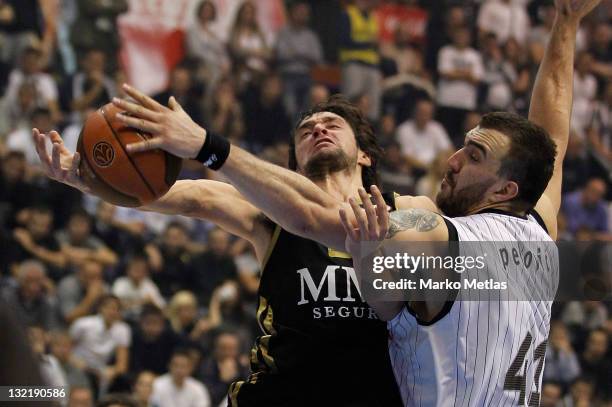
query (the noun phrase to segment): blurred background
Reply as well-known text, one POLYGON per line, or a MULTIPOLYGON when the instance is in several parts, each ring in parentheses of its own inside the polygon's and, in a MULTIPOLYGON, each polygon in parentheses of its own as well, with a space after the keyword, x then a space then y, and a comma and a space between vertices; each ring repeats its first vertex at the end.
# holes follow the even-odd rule
MULTIPOLYGON (((379 166, 385 190, 435 197, 450 153, 462 145, 465 132, 475 126, 483 113, 500 109, 527 115, 532 87, 555 14, 553 1, 524 0, 406 1, 268 0, 0 0, 0 293, 5 304, 23 324, 46 383, 70 387, 66 406, 91 406, 118 399, 117 405, 163 405, 168 377, 192 377, 203 405, 223 406, 229 383, 248 375, 249 349, 259 331, 255 318, 259 270, 251 246, 207 222, 116 207, 45 178, 30 137, 31 128, 59 129, 69 149, 74 150, 86 114, 122 94, 120 85, 127 81, 165 104, 172 94, 196 122, 271 162, 286 166, 289 137, 301 111, 340 92, 361 108, 375 126, 386 156, 379 166)), ((595 274, 609 286, 612 179, 612 1, 605 0, 580 27, 575 65, 572 131, 564 164, 563 205, 559 220, 560 240, 590 242, 595 274)), ((612 302, 608 299, 555 303, 542 392, 543 406, 610 406, 612 398, 612 302)), ((220 178, 197 163, 185 162, 181 178, 220 178)))

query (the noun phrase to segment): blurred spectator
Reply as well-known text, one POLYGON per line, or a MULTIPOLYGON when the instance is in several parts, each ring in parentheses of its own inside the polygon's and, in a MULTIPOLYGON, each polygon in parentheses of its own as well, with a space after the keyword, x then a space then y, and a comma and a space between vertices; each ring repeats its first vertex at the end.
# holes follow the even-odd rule
POLYGON ((199 304, 209 304, 213 290, 226 280, 238 280, 238 275, 236 265, 233 258, 229 252, 230 234, 219 228, 210 230, 207 244, 208 248, 205 252, 197 256, 193 257, 191 265, 193 280, 193 284, 189 286, 197 295, 199 304))
POLYGON ((444 13, 434 12, 428 22, 427 31, 427 46, 425 51, 426 55, 426 66, 430 72, 437 73, 437 62, 440 49, 452 41, 453 34, 456 30, 469 25, 467 14, 467 7, 460 3, 455 3, 448 6, 444 13))
POLYGON ((210 96, 207 100, 205 107, 205 112, 206 122, 211 132, 222 135, 235 143, 240 142, 245 130, 245 126, 242 108, 236 97, 234 83, 228 78, 224 78, 215 84, 210 96))
POLYGON ((587 133, 589 142, 593 149, 595 154, 599 156, 604 163, 612 163, 612 80, 608 80, 602 100, 595 103, 593 109, 593 116, 589 124, 590 126, 587 133))
POLYGON ((138 407, 150 407, 149 401, 152 395, 153 389, 153 383, 156 377, 152 372, 148 371, 141 371, 137 376, 133 387, 132 398, 138 403, 138 407))
POLYGON ((166 326, 166 320, 162 311, 153 305, 149 304, 144 306, 142 311, 139 316, 138 326, 134 330, 132 343, 130 349, 130 373, 137 373, 143 371, 148 371, 158 374, 162 374, 166 371, 172 352, 180 342, 179 336, 166 326))
POLYGON ((386 144, 385 149, 385 153, 379 165, 379 176, 383 186, 384 190, 393 191, 403 195, 409 195, 414 194, 414 187, 415 181, 412 168, 408 161, 401 151, 401 146, 397 141, 393 140, 386 144))
POLYGON ((77 18, 72 27, 70 39, 73 46, 77 54, 78 60, 82 60, 83 54, 88 50, 94 47, 99 47, 106 54, 108 72, 114 72, 117 65, 117 58, 120 45, 119 40, 119 34, 116 21, 118 16, 128 10, 128 0, 77 0, 78 9, 77 18))
POLYGON ((77 388, 81 387, 89 389, 91 385, 87 376, 81 368, 74 362, 72 353, 73 347, 73 343, 69 334, 64 331, 55 331, 50 333, 50 341, 49 346, 51 355, 53 355, 59 363, 62 373, 66 380, 66 384, 71 388, 77 388))
POLYGON ((177 292, 188 287, 191 276, 189 266, 191 259, 191 254, 187 249, 189 242, 189 237, 185 226, 179 222, 171 222, 167 226, 163 234, 159 245, 157 246, 161 255, 159 264, 152 264, 152 270, 151 278, 160 290, 164 298, 169 298, 177 292))
POLYGON ((287 113, 282 102, 282 82, 279 76, 275 74, 269 74, 263 79, 260 87, 256 90, 252 89, 246 96, 243 104, 245 116, 247 141, 256 152, 264 147, 273 145, 278 142, 287 140, 291 130, 291 124, 287 113))
POLYGON ((547 44, 550 37, 550 33, 553 25, 556 13, 554 2, 546 2, 538 7, 538 16, 541 23, 531 28, 528 37, 528 42, 537 42, 544 46, 547 44))
POLYGON ((20 151, 10 151, 1 159, 0 174, 0 225, 12 224, 16 219, 17 215, 25 208, 29 207, 35 202, 36 188, 28 182, 26 178, 27 172, 27 167, 24 153, 20 151))
POLYGON ((0 42, 2 42, 2 46, 0 50, 0 61, 11 65, 15 63, 18 57, 24 49, 35 44, 39 43, 42 32, 41 6, 44 4, 39 0, 2 0, 0 3, 0 42))
POLYGON ((309 108, 318 104, 326 102, 330 96, 330 92, 328 88, 324 85, 320 84, 315 84, 310 88, 309 95, 309 104, 307 108, 309 108))
POLYGON ((200 319, 191 331, 190 336, 193 340, 205 341, 215 329, 227 328, 232 329, 243 339, 245 343, 252 343, 259 328, 252 312, 245 307, 239 287, 235 281, 227 280, 216 288, 212 294, 207 317, 200 319))
POLYGON ((116 92, 114 80, 105 73, 107 64, 106 60, 107 56, 102 49, 98 48, 101 45, 97 45, 83 52, 80 62, 80 69, 72 76, 67 78, 64 85, 61 90, 61 94, 62 106, 65 111, 73 112, 71 120, 76 122, 80 122, 80 113, 91 109, 96 109, 109 102, 116 94, 116 92))
POLYGON ((565 388, 579 376, 581 371, 577 355, 572 347, 566 327, 561 321, 553 321, 551 325, 550 336, 550 345, 547 350, 546 355, 544 373, 544 381, 554 381, 562 384, 565 388))
POLYGON ((570 388, 570 392, 564 398, 561 405, 563 406, 580 407, 588 407, 592 406, 594 387, 593 382, 586 378, 580 377, 573 382, 570 388))
POLYGON ((57 306, 54 295, 54 288, 51 280, 47 277, 44 266, 41 262, 34 260, 26 260, 19 265, 16 271, 15 277, 16 285, 8 285, 2 288, 2 297, 16 314, 21 322, 26 326, 37 325, 42 327, 46 330, 58 329, 60 325, 57 316, 57 306))
POLYGON ((39 364, 39 367, 43 380, 47 386, 64 387, 68 384, 61 368, 59 361, 51 354, 47 354, 47 334, 44 328, 35 325, 28 327, 28 339, 34 355, 39 364))
POLYGON ((588 178, 589 168, 589 163, 583 139, 578 136, 575 131, 571 131, 569 137, 565 158, 563 162, 563 168, 562 191, 565 194, 576 190, 582 187, 588 178))
POLYGON ((30 81, 22 82, 17 91, 16 99, 12 99, 8 97, 3 97, 0 101, 0 140, 4 140, 7 135, 16 129, 30 126, 29 119, 38 105, 36 85, 30 81))
POLYGON ((130 327, 121 320, 121 302, 116 296, 106 295, 99 300, 98 311, 97 315, 83 317, 76 320, 70 328, 70 334, 75 343, 74 356, 82 361, 95 381, 96 387, 106 388, 116 377, 127 372, 129 360, 129 348, 131 341, 131 334, 130 327), (115 361, 113 365, 109 365, 112 357, 115 361))
POLYGON ((68 223, 67 228, 58 232, 56 236, 60 244, 63 251, 72 265, 77 266, 87 260, 94 260, 106 266, 114 266, 118 260, 116 253, 104 245, 103 242, 92 234, 92 220, 88 213, 82 209, 76 209, 70 216, 68 223))
POLYGON ((59 283, 57 292, 60 310, 63 317, 66 323, 70 324, 79 318, 93 313, 99 299, 110 291, 108 286, 103 279, 103 266, 98 262, 92 260, 88 260, 80 264, 76 273, 71 274, 63 278, 59 283))
POLYGON ((248 368, 240 356, 241 347, 239 336, 230 331, 219 333, 215 339, 212 357, 206 360, 200 368, 197 376, 202 382, 206 384, 210 394, 212 405, 217 406, 225 399, 230 385, 233 382, 247 377, 249 373, 248 368))
POLYGON ((188 55, 195 58, 201 62, 207 74, 207 84, 212 87, 212 85, 217 83, 221 78, 230 73, 231 66, 225 45, 220 37, 215 31, 214 24, 217 18, 217 10, 214 2, 209 0, 200 1, 196 9, 195 23, 188 28, 186 34, 186 46, 188 55))
POLYGON ((53 78, 50 74, 43 72, 42 59, 42 53, 40 49, 35 47, 29 47, 24 50, 20 56, 20 64, 10 74, 6 90, 5 97, 10 104, 17 104, 19 99, 18 94, 23 83, 30 83, 36 88, 36 99, 38 107, 48 109, 51 113, 54 121, 59 121, 61 117, 58 98, 58 90, 55 82, 53 78))
POLYGON ((487 110, 508 110, 513 102, 513 84, 516 82, 518 74, 513 65, 504 60, 504 56, 501 48, 496 39, 494 34, 490 33, 483 38, 483 56, 484 66, 483 85, 486 85, 484 101, 487 110))
POLYGON ((176 100, 194 121, 200 125, 204 124, 203 119, 201 95, 200 96, 192 79, 194 76, 190 67, 186 64, 179 64, 173 68, 167 89, 153 96, 156 101, 162 105, 167 106, 170 97, 173 96, 176 100))
POLYGON ((380 60, 378 45, 378 35, 379 29, 376 17, 373 9, 375 5, 374 0, 356 0, 353 4, 347 5, 343 13, 339 24, 340 48, 340 60, 342 67, 342 73, 341 91, 347 98, 352 100, 361 95, 366 95, 369 102, 369 109, 366 113, 370 120, 377 120, 380 114, 381 82, 381 74, 378 67, 380 60))
POLYGON ((450 152, 452 145, 447 133, 442 125, 433 119, 434 115, 434 105, 431 101, 423 99, 417 102, 414 110, 413 119, 405 122, 400 125, 397 130, 397 139, 402 148, 402 152, 412 166, 420 169, 425 170, 432 164, 436 157, 442 153, 450 152))
POLYGON ((132 208, 124 208, 118 207, 99 199, 96 209, 96 215, 94 221, 94 235, 100 238, 107 246, 116 245, 123 248, 124 253, 131 253, 143 247, 143 236, 146 231, 146 227, 144 223, 141 219, 138 212, 132 210, 132 208))
POLYGON ((126 276, 120 277, 116 279, 112 287, 112 293, 121 300, 124 315, 127 319, 132 320, 136 318, 140 312, 144 304, 152 304, 161 308, 165 306, 165 301, 161 295, 158 288, 149 277, 149 267, 147 258, 143 255, 133 255, 128 261, 126 267, 126 276))
POLYGON ((541 398, 541 407, 558 407, 561 405, 562 393, 563 395, 562 388, 559 383, 548 381, 543 381, 542 387, 541 398))
POLYGON ((590 73, 592 64, 592 56, 587 52, 581 52, 577 54, 576 60, 573 85, 574 87, 572 113, 571 118, 572 128, 584 139, 584 131, 592 117, 594 104, 593 104, 597 94, 597 82, 594 76, 590 73))
POLYGON ((308 93, 312 84, 311 70, 314 66, 323 62, 322 47, 318 37, 308 26, 310 15, 310 7, 308 2, 302 0, 291 3, 289 15, 289 25, 279 32, 276 47, 276 55, 278 66, 283 82, 284 106, 290 117, 295 117, 299 112, 306 110, 308 93))
POLYGON ((605 400, 612 396, 611 382, 612 362, 610 358, 609 348, 610 340, 607 332, 603 329, 597 329, 590 332, 586 343, 586 347, 581 356, 581 365, 583 370, 584 376, 589 377, 593 382, 595 386, 595 390, 598 396, 605 400))
POLYGON ((524 44, 529 31, 529 18, 524 5, 512 0, 491 0, 485 2, 480 9, 478 16, 477 24, 481 36, 490 32, 494 33, 499 43, 503 44, 510 38, 515 38, 520 44, 524 44))
POLYGON ((171 326, 175 333, 186 339, 190 337, 197 321, 198 313, 198 304, 197 299, 191 291, 184 290, 176 293, 169 302, 167 313, 171 326))
POLYGON ((94 399, 92 391, 87 387, 71 387, 70 390, 70 395, 69 400, 68 407, 94 407, 94 399))
POLYGON ((138 407, 138 403, 128 395, 120 393, 112 393, 114 394, 109 394, 103 397, 96 403, 96 407, 138 407))
POLYGON ((562 320, 572 332, 574 336, 573 342, 577 344, 577 349, 582 349, 585 341, 585 335, 588 331, 600 328, 605 325, 608 315, 606 307, 600 301, 570 301, 565 307, 562 314, 562 320))
MULTIPOLYGON (((29 122, 16 129, 9 134, 6 139, 6 147, 11 150, 23 152, 31 172, 34 168, 39 174, 40 161, 37 154, 35 145, 32 139, 32 127, 37 128, 43 133, 47 133, 54 129, 56 125, 49 109, 39 107, 34 110, 29 117, 29 122)), ((51 142, 47 139, 46 146, 48 151, 51 151, 51 142)))
POLYGON ((230 33, 229 48, 233 63, 234 71, 236 75, 240 89, 252 80, 258 78, 266 72, 271 55, 271 51, 266 42, 265 36, 256 19, 256 6, 254 2, 247 0, 240 7, 237 12, 235 20, 230 33))
POLYGON ((594 59, 592 69, 601 83, 602 85, 604 80, 610 80, 612 77, 612 30, 609 23, 601 22, 596 25, 592 31, 590 39, 589 50, 592 54, 594 59))
POLYGON ((169 367, 169 372, 155 379, 153 383, 153 393, 151 398, 151 402, 153 406, 176 407, 207 407, 211 406, 211 400, 207 388, 199 381, 191 377, 194 368, 188 352, 178 350, 173 353, 169 367))
POLYGON ((399 24, 395 32, 394 41, 390 43, 386 43, 381 46, 381 55, 393 62, 394 74, 399 75, 411 75, 425 79, 428 79, 429 73, 425 70, 424 57, 420 48, 413 37, 413 28, 404 24, 399 24))
POLYGON ((459 139, 463 140, 463 135, 458 133, 462 127, 465 116, 468 112, 477 109, 477 86, 483 76, 483 67, 480 53, 469 46, 471 41, 468 28, 459 28, 453 34, 453 44, 445 46, 440 50, 438 58, 438 70, 440 77, 438 84, 438 90, 437 101, 439 106, 437 111, 439 120, 457 146, 459 139))
POLYGON ((33 258, 43 262, 48 269, 50 278, 56 282, 63 274, 63 269, 67 263, 67 259, 61 250, 59 243, 52 233, 53 227, 53 214, 49 208, 42 206, 36 206, 27 209, 26 218, 24 227, 17 227, 13 229, 13 245, 10 246, 10 254, 13 263, 18 263, 28 259, 33 258))
POLYGON ((604 199, 606 192, 606 183, 601 179, 597 178, 593 178, 588 181, 583 189, 568 194, 563 198, 562 208, 568 220, 568 230, 574 234, 580 227, 586 227, 595 231, 604 232, 608 232, 608 209, 604 199))

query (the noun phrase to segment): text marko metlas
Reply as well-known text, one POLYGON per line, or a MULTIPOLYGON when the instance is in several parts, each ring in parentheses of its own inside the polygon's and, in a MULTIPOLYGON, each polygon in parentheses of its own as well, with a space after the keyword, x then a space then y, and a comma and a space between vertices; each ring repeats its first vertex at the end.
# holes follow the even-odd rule
POLYGON ((362 253, 370 253, 362 258, 359 276, 362 289, 366 298, 385 301, 410 300, 425 300, 440 295, 440 299, 446 298, 449 291, 460 291, 457 299, 468 300, 480 300, 484 298, 522 300, 554 298, 558 273, 554 266, 558 264, 554 242, 468 242, 385 242, 379 248, 376 243, 364 241, 361 247, 362 253), (542 291, 534 281, 552 281, 549 287, 542 291))

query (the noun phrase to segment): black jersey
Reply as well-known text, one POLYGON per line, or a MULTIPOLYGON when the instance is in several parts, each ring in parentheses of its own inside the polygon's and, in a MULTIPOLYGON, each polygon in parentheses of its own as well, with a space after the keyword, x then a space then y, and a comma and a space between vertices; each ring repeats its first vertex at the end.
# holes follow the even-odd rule
MULTIPOLYGON (((388 349, 388 337, 386 325, 362 299, 359 290, 357 277, 348 254, 334 251, 314 241, 297 236, 277 227, 272 238, 272 249, 263 269, 260 285, 257 318, 264 334, 257 339, 251 351, 251 374, 246 381, 232 384, 229 395, 231 406, 336 406, 393 407, 402 405, 397 385, 392 371, 388 349)), ((385 194, 385 199, 394 210, 393 195, 385 194)))

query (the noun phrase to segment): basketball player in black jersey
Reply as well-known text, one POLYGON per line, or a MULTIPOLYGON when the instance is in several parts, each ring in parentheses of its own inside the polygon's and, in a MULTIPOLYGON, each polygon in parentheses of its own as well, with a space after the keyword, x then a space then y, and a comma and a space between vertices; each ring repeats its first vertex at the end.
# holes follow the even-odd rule
MULTIPOLYGON (((178 181, 163 198, 143 209, 207 219, 252 243, 262 267, 257 318, 263 331, 251 352, 252 373, 245 381, 232 384, 229 395, 232 406, 402 406, 389 358, 385 325, 362 299, 349 256, 332 248, 342 246, 344 239, 326 240, 325 220, 316 207, 357 196, 358 188, 377 183, 376 164, 380 154, 372 128, 357 108, 341 98, 334 98, 306 113, 297 125, 291 143, 291 167, 307 177, 303 177, 259 160, 234 146, 222 169, 224 175, 241 183, 241 172, 257 173, 257 186, 245 181, 243 193, 257 197, 261 210, 248 201, 232 185, 208 180, 178 181), (312 202, 319 192, 324 192, 327 200, 312 202), (279 183, 294 185, 288 189, 279 183)), ((59 135, 53 131, 49 136, 54 144, 51 157, 44 151, 44 137, 35 130, 34 135, 42 163, 51 177, 88 192, 75 171, 79 158, 65 148, 59 135)), ((127 110, 137 110, 140 115, 152 118, 154 112, 171 112, 180 116, 175 125, 194 124, 172 98, 170 105, 174 110, 165 108, 132 88, 126 88, 141 106, 121 101, 115 102, 127 110)), ((395 209, 395 196, 385 195, 389 209, 395 209)), ((178 152, 184 156, 195 156, 185 151, 178 152)), ((206 130, 197 128, 202 138, 206 130)))

